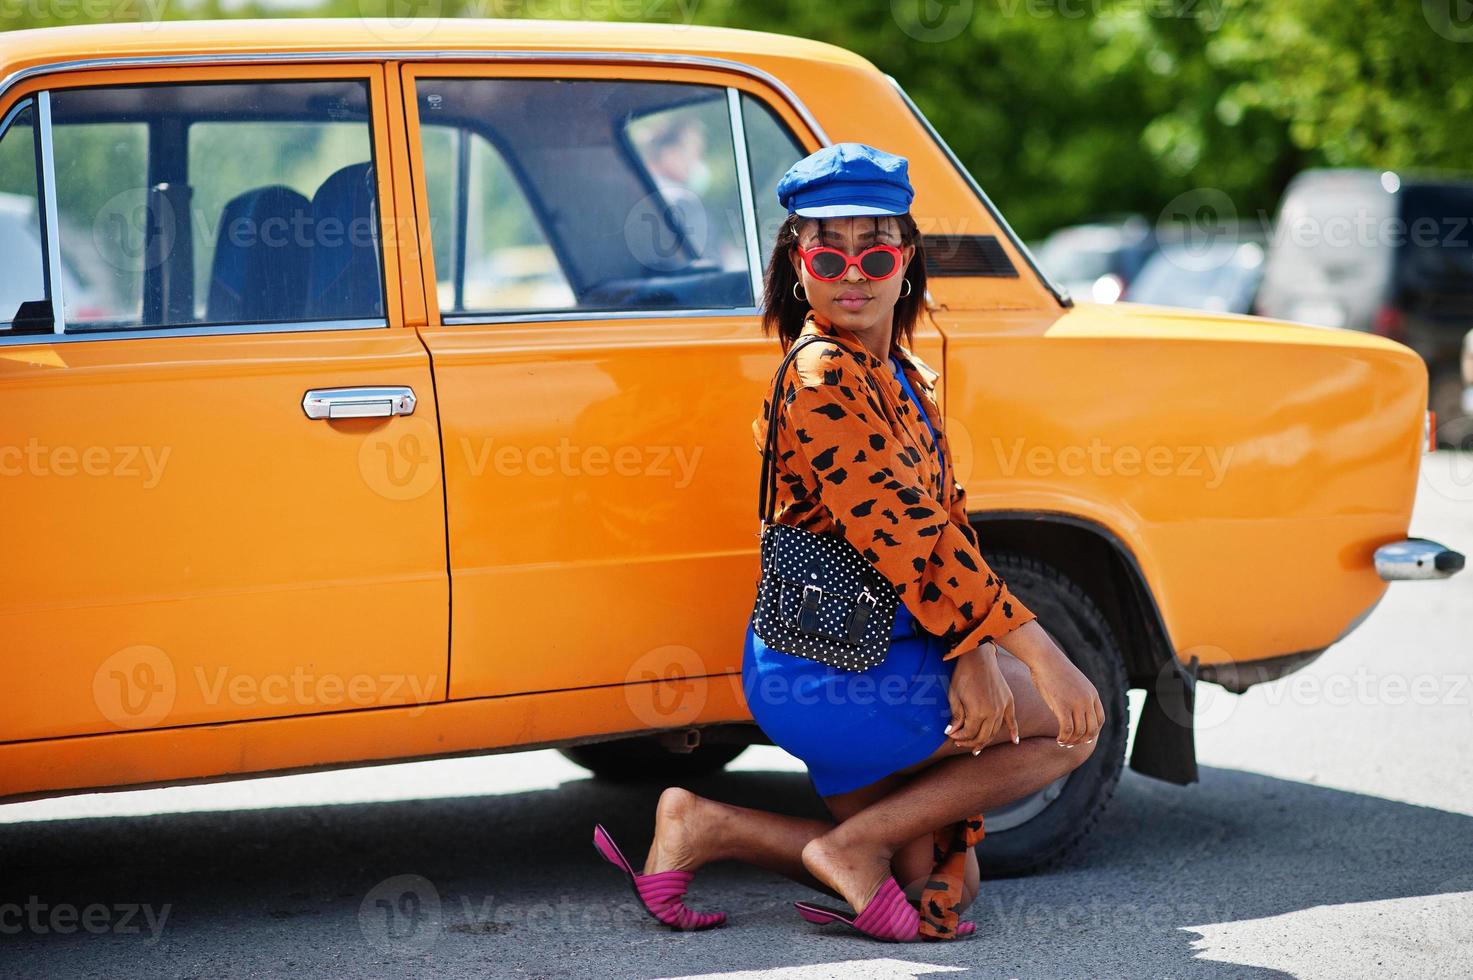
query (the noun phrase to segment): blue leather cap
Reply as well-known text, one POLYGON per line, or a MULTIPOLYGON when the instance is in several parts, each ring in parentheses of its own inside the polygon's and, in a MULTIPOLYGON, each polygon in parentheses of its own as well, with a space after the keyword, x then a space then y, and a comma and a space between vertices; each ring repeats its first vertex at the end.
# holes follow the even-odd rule
POLYGON ((858 215, 899 215, 909 211, 914 192, 909 181, 907 159, 862 143, 844 142, 822 148, 795 163, 778 182, 776 190, 779 201, 788 211, 806 217, 838 217, 858 215))

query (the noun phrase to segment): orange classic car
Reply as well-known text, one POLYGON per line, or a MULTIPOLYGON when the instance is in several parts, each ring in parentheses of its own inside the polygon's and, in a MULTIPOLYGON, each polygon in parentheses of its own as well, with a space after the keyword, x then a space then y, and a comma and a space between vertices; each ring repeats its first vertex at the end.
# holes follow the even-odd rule
POLYGON ((340 19, 74 27, 0 34, 0 537, 0 799, 554 746, 605 778, 678 778, 714 771, 761 737, 740 696, 741 640, 755 594, 759 457, 749 431, 780 352, 757 328, 763 264, 782 214, 773 187, 793 161, 832 141, 867 141, 909 158, 930 288, 914 352, 938 370, 946 423, 985 554, 1098 687, 1112 715, 1102 752, 1050 789, 988 816, 988 871, 1034 868, 1063 854, 1105 804, 1125 764, 1128 688, 1144 691, 1129 765, 1157 779, 1193 781, 1192 690, 1200 678, 1240 691, 1304 665, 1363 622, 1393 579, 1449 576, 1462 555, 1406 535, 1421 456, 1429 443, 1426 368, 1408 347, 1363 333, 1161 308, 1076 303, 1054 285, 896 80, 852 52, 809 40, 727 29, 524 21, 340 19))

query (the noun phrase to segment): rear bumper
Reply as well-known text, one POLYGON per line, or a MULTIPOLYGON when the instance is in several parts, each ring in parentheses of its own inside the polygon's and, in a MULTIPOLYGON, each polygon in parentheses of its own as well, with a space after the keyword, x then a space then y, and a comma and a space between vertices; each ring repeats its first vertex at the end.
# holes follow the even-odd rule
POLYGON ((1433 541, 1421 538, 1409 538, 1379 546, 1374 553, 1374 565, 1379 576, 1386 581, 1418 580, 1447 578, 1463 569, 1465 561, 1464 555, 1433 541))
POLYGON ((1317 658, 1330 647, 1319 648, 1240 664, 1231 662, 1203 665, 1198 668, 1197 678, 1218 684, 1232 693, 1242 694, 1255 684, 1276 680, 1306 666, 1317 658))
MULTIPOLYGON (((1377 599, 1351 621, 1334 641, 1324 647, 1243 663, 1224 663, 1204 665, 1198 668, 1195 677, 1219 684, 1230 691, 1241 694, 1255 684, 1275 680, 1306 666, 1335 644, 1341 641, 1363 623, 1384 596, 1384 591, 1377 599)), ((1409 538, 1381 546, 1375 553, 1375 567, 1381 578, 1388 581, 1447 578, 1464 568, 1464 556, 1428 539, 1409 538)))

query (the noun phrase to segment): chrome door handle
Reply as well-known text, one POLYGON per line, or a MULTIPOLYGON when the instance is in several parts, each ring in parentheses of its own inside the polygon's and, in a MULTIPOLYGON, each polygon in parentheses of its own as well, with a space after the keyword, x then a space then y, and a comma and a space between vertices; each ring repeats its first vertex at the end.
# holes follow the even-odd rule
POLYGON ((417 399, 411 387, 405 386, 384 386, 380 387, 355 387, 311 389, 305 392, 302 402, 302 407, 308 419, 329 419, 379 417, 413 414, 417 399))

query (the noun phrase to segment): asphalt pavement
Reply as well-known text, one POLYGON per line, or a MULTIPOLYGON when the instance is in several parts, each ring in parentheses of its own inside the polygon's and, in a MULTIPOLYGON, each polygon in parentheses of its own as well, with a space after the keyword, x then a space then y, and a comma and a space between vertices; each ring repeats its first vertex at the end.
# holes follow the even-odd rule
MULTIPOLYGON (((702 933, 672 933, 643 914, 622 876, 596 856, 590 842, 592 824, 603 821, 636 863, 642 862, 658 789, 602 785, 554 752, 532 752, 0 806, 0 977, 387 977, 900 978, 949 973, 967 977, 1466 977, 1473 973, 1473 574, 1472 570, 1447 581, 1396 584, 1362 628, 1306 669, 1239 697, 1202 683, 1198 707, 1200 783, 1180 788, 1127 773, 1100 824, 1064 865, 1045 874, 984 881, 974 938, 952 943, 880 944, 802 922, 790 902, 816 893, 771 873, 729 863, 700 870, 687 897, 693 908, 726 910, 726 926, 702 933)), ((753 747, 723 775, 686 784, 706 796, 793 813, 825 815, 796 761, 773 747, 753 747)), ((1427 456, 1411 532, 1473 552, 1473 453, 1427 456)))

